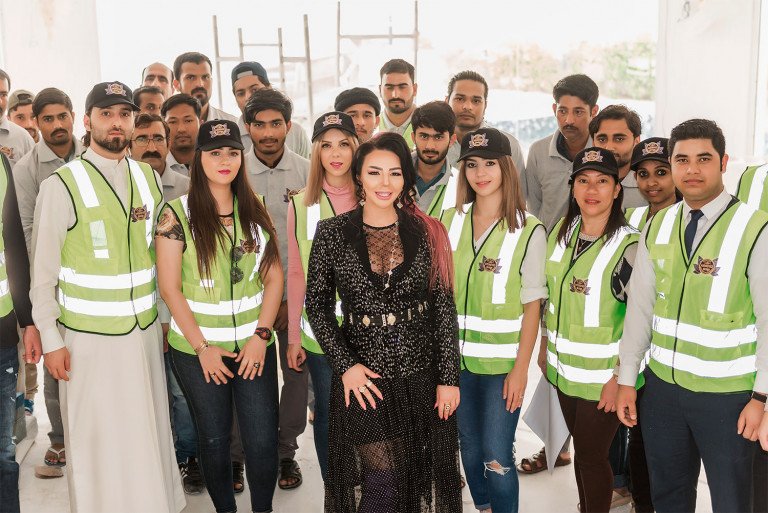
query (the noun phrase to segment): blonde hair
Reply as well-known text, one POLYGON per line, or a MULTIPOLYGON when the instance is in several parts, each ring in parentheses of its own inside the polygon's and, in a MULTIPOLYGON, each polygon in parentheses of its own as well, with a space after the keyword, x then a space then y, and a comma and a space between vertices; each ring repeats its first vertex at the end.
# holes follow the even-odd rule
MULTIPOLYGON (((310 206, 320 202, 326 170, 323 167, 320 156, 322 139, 318 139, 312 143, 310 161, 310 169, 305 189, 304 202, 304 206, 310 206)), ((347 140, 350 144, 353 156, 359 145, 358 138, 344 132, 347 140)), ((351 163, 348 172, 351 172, 351 163)))
MULTIPOLYGON (((502 197, 499 214, 506 224, 506 228, 511 232, 524 225, 526 221, 525 214, 526 205, 522 190, 518 173, 511 156, 505 155, 497 159, 501 172, 501 183, 502 197)), ((461 162, 457 187, 456 204, 457 211, 464 213, 464 204, 476 201, 476 193, 471 187, 466 176, 466 159, 461 162)))

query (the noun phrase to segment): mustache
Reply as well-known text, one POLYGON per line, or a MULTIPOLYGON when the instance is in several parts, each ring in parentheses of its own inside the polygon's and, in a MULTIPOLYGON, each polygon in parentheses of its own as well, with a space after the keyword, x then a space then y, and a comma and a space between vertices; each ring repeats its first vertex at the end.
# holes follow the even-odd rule
POLYGON ((203 93, 207 95, 208 94, 207 90, 203 87, 196 87, 198 88, 194 88, 191 92, 191 95, 195 95, 197 93, 203 93))
POLYGON ((56 129, 50 134, 53 136, 57 135, 58 134, 68 134, 67 130, 63 129, 56 129))
POLYGON ((145 158, 156 158, 160 159, 163 157, 157 152, 145 152, 142 157, 145 158))
POLYGON ((261 139, 260 138, 259 143, 276 143, 277 141, 277 139, 273 138, 264 138, 266 139, 261 139))
POLYGON ((571 124, 567 124, 563 126, 564 131, 565 130, 567 129, 571 129, 576 130, 577 129, 575 125, 571 124))

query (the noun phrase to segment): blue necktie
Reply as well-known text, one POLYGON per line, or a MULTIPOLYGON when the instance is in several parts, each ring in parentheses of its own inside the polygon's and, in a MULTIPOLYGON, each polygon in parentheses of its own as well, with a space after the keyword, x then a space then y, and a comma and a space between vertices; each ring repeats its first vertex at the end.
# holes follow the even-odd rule
POLYGON ((690 220, 687 225, 684 234, 684 238, 687 256, 690 258, 692 250, 693 243, 697 229, 699 219, 703 216, 703 212, 700 210, 690 210, 690 220))

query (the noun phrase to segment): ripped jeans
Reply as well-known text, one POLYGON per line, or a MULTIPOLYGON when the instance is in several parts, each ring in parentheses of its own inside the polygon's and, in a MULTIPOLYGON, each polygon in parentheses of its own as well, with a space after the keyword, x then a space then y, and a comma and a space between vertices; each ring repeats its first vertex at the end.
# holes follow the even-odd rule
POLYGON ((460 447, 462 460, 467 482, 476 508, 480 510, 491 508, 494 513, 517 513, 519 504, 519 483, 515 467, 514 446, 516 429, 520 414, 520 408, 511 413, 505 410, 506 402, 502 397, 505 374, 495 375, 478 375, 462 369, 460 379, 461 403, 457 411, 460 447))

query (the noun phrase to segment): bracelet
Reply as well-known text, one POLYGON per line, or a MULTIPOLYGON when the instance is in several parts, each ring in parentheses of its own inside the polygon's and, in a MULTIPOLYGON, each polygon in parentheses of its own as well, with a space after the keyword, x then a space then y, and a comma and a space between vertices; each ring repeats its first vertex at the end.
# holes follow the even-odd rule
POLYGON ((197 356, 201 355, 203 351, 209 347, 208 341, 204 339, 202 343, 196 348, 194 348, 194 351, 197 356))
POLYGON ((254 334, 258 336, 260 338, 265 341, 269 341, 272 337, 272 331, 270 328, 264 327, 257 327, 254 332, 254 334))
POLYGON ((768 395, 762 393, 756 392, 752 392, 751 396, 751 400, 752 399, 756 400, 764 404, 768 401, 768 395))

